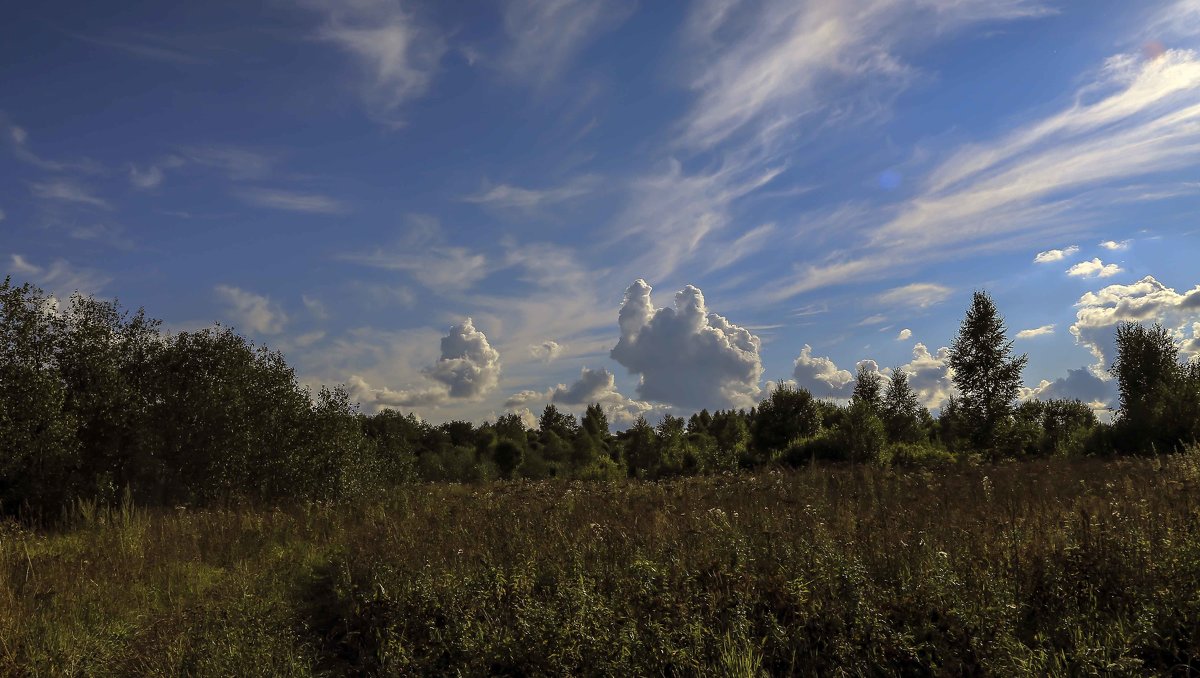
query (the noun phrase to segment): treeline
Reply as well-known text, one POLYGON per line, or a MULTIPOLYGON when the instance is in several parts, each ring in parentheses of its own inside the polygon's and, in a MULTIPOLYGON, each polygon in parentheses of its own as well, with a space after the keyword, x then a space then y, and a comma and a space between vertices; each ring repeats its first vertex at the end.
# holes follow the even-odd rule
POLYGON ((1102 424, 1084 402, 1063 400, 1016 402, 1025 356, 1014 356, 1001 319, 988 295, 977 292, 950 353, 957 393, 935 418, 920 404, 901 369, 886 381, 876 372, 859 371, 851 401, 844 406, 815 398, 803 389, 780 385, 754 409, 696 413, 687 419, 668 415, 654 425, 643 419, 615 434, 601 406, 591 404, 580 419, 547 404, 535 429, 513 413, 480 425, 459 421, 436 425, 390 410, 364 415, 342 387, 309 392, 281 355, 220 326, 193 332, 164 333, 159 322, 110 302, 76 294, 63 305, 29 284, 18 286, 6 278, 0 290, 0 511, 47 517, 80 500, 114 502, 126 493, 140 505, 199 505, 231 501, 269 502, 289 498, 341 500, 369 495, 415 480, 475 482, 501 478, 647 479, 754 468, 770 464, 802 465, 816 460, 904 464, 948 460, 967 453, 989 459, 1049 455, 1140 454, 1171 450, 1200 438, 1200 365, 1183 361, 1169 332, 1158 325, 1123 324, 1116 332, 1118 355, 1112 370, 1121 390, 1120 409, 1112 424, 1102 424))

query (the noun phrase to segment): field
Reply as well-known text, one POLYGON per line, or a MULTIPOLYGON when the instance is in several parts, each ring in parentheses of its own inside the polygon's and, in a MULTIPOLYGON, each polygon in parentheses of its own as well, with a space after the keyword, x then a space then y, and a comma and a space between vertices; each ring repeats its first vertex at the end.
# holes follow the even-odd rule
POLYGON ((513 482, 482 485, 416 484, 397 491, 387 501, 351 505, 317 504, 213 510, 78 507, 54 530, 0 524, 0 673, 8 675, 573 675, 1152 674, 1200 674, 1200 450, 1185 454, 1138 460, 1044 460, 991 465, 966 463, 924 470, 830 467, 650 483, 513 482))

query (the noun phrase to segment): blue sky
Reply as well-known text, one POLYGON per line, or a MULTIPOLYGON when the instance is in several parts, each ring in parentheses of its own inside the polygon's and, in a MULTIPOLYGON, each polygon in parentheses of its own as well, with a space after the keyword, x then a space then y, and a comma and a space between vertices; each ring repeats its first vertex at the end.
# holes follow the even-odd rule
POLYGON ((943 357, 974 289, 990 291, 1029 360, 1026 397, 1078 397, 1101 406, 1115 395, 1101 368, 1112 361, 1111 332, 1120 320, 1163 321, 1190 355, 1200 353, 1200 52, 1200 1, 930 0, 710 0, 668 4, 621 0, 518 0, 490 3, 301 0, 297 2, 123 3, 120 12, 94 3, 48 2, 8 8, 0 42, 0 268, 63 297, 76 289, 143 307, 178 332, 221 322, 286 353, 306 384, 347 384, 366 410, 393 406, 435 421, 603 403, 618 425, 639 414, 751 405, 775 382, 790 380, 831 399, 845 397, 853 370, 905 368, 931 408, 953 391, 943 357))

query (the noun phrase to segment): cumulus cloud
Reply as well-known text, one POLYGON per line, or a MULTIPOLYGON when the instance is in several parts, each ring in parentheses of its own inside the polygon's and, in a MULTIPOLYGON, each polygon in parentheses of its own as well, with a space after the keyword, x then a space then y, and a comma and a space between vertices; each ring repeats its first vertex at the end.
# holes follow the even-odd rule
POLYGON ((1077 303, 1076 322, 1069 328, 1079 344, 1087 348, 1097 360, 1090 368, 1093 374, 1103 379, 1108 379, 1107 369, 1115 359, 1115 329, 1120 322, 1160 323, 1175 334, 1183 349, 1194 354, 1197 344, 1200 316, 1200 284, 1182 294, 1166 286, 1150 275, 1130 285, 1113 284, 1098 291, 1085 293, 1077 303))
POLYGON ((904 341, 910 339, 912 336, 912 330, 905 328, 900 331, 896 338, 897 341, 904 341))
POLYGON ((245 329, 258 334, 270 335, 282 332, 288 319, 280 307, 272 302, 268 297, 250 292, 229 285, 218 285, 215 289, 217 293, 229 306, 229 312, 234 318, 236 324, 245 329))
POLYGON ((1054 249, 1040 252, 1035 256, 1034 263, 1049 263, 1059 261, 1073 255, 1079 251, 1079 247, 1074 245, 1061 249, 1054 249))
POLYGON ((1053 334, 1055 327, 1053 323, 1035 328, 1027 329, 1019 331, 1016 335, 1016 339, 1020 340, 1033 338, 1053 334))
POLYGON ((1056 399, 1079 400, 1090 405, 1093 410, 1102 411, 1116 407, 1119 395, 1115 380, 1103 380, 1085 368, 1069 369, 1067 376, 1054 380, 1043 380, 1034 388, 1022 388, 1019 396, 1021 400, 1047 400, 1056 399))
POLYGON ((717 314, 707 310, 702 292, 690 284, 675 295, 674 308, 654 308, 651 298, 651 287, 641 278, 627 288, 619 316, 621 338, 610 354, 613 359, 641 377, 637 390, 642 399, 662 402, 689 408, 740 406, 750 405, 760 390, 758 385, 762 371, 759 338, 717 314))
POLYGON ((949 364, 949 347, 940 347, 935 354, 931 354, 927 347, 922 342, 914 345, 912 361, 900 367, 909 374, 909 386, 913 389, 924 406, 931 409, 939 408, 955 390, 953 382, 953 371, 949 364))
POLYGON ((855 377, 847 370, 841 369, 828 357, 812 357, 812 347, 806 343, 794 363, 793 378, 798 386, 809 391, 818 397, 838 398, 848 397, 852 390, 855 377))
POLYGON ((1110 240, 1101 242, 1099 245, 1104 248, 1111 251, 1119 251, 1128 249, 1131 242, 1129 239, 1121 241, 1114 241, 1110 240))
POLYGON ((394 390, 384 387, 372 387, 361 375, 353 375, 349 381, 352 391, 360 400, 384 407, 436 407, 454 401, 478 401, 498 387, 501 370, 500 354, 490 344, 484 333, 475 328, 471 318, 466 318, 463 322, 453 326, 440 341, 440 358, 433 364, 423 369, 422 374, 428 383, 412 389, 394 390))
POLYGON ((1101 278, 1110 277, 1123 271, 1117 264, 1105 264, 1098 258, 1093 259, 1076 264, 1067 270, 1067 274, 1074 277, 1093 278, 1101 278))
POLYGON ((668 408, 628 398, 617 390, 614 376, 607 368, 591 369, 583 367, 578 379, 570 385, 560 384, 544 392, 527 390, 512 394, 505 403, 505 407, 514 412, 548 403, 563 406, 570 410, 578 411, 590 404, 599 404, 613 423, 624 424, 633 423, 640 415, 652 419, 654 415, 666 412, 668 408))
POLYGON ((910 306, 920 308, 925 308, 944 301, 953 292, 950 288, 939 284, 931 283, 914 283, 891 289, 878 296, 878 301, 884 304, 891 305, 910 306))
POLYGON ((563 346, 554 340, 547 340, 537 344, 529 346, 530 355, 536 359, 540 360, 547 363, 553 361, 562 352, 563 346))

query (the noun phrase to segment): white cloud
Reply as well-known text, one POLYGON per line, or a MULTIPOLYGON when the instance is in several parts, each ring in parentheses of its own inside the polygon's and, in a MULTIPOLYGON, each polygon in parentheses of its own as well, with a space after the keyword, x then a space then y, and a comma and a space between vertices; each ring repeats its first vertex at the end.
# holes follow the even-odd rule
POLYGON ((334 199, 320 194, 308 194, 282 190, 258 188, 239 189, 235 194, 242 200, 250 204, 265 208, 307 213, 334 214, 345 212, 346 208, 341 203, 334 199))
POLYGON ((691 85, 699 97, 683 124, 683 137, 689 145, 709 147, 748 129, 762 136, 785 133, 801 117, 819 112, 831 117, 847 117, 857 109, 878 110, 880 101, 891 97, 911 81, 915 72, 892 52, 896 46, 918 36, 922 42, 968 24, 997 19, 1010 19, 1044 14, 1037 3, 1020 0, 900 0, 889 2, 870 0, 823 0, 805 3, 789 0, 712 0, 696 3, 688 23, 688 41, 693 47, 694 76, 691 85))
POLYGON ((675 295, 674 308, 655 309, 651 300, 651 287, 640 278, 627 288, 619 316, 621 338, 610 354, 613 359, 641 377, 637 392, 643 399, 692 408, 749 405, 760 390, 758 384, 762 371, 759 339, 743 328, 708 310, 701 290, 689 285, 675 295))
POLYGON ((807 390, 817 397, 826 398, 842 398, 849 397, 853 387, 855 376, 847 370, 841 369, 828 357, 812 357, 812 347, 805 343, 794 363, 793 378, 798 386, 807 390))
POLYGON ((155 165, 151 165, 144 171, 140 170, 136 165, 130 165, 130 181, 136 188, 145 189, 155 188, 162 183, 164 176, 162 169, 155 165))
POLYGON ((1 209, 0 210, 0 221, 3 221, 6 217, 6 216, 5 212, 1 209))
POLYGON ((1022 330, 1017 333, 1015 338, 1019 340, 1032 338, 1054 334, 1055 327, 1054 323, 1035 328, 1022 330))
POLYGON ((912 336, 912 330, 905 328, 900 331, 896 338, 897 341, 904 341, 910 339, 912 336))
POLYGON ((501 63, 504 69, 515 78, 541 86, 564 73, 578 54, 600 35, 623 22, 635 5, 628 0, 509 0, 504 7, 504 28, 510 43, 501 63))
POLYGON ((1079 400, 1091 406, 1093 410, 1104 411, 1117 406, 1119 395, 1115 380, 1102 380, 1085 367, 1079 369, 1069 369, 1067 376, 1054 380, 1042 380, 1036 387, 1030 388, 1023 387, 1019 395, 1020 400, 1038 399, 1044 401, 1054 399, 1079 400))
POLYGON ((55 179, 44 182, 30 183, 31 193, 38 198, 84 204, 107 209, 111 208, 109 202, 94 195, 90 189, 68 179, 55 179))
POLYGON ((931 354, 923 343, 917 343, 913 350, 913 360, 901 367, 909 376, 909 386, 913 389, 924 406, 931 409, 941 407, 949 396, 955 392, 953 381, 953 371, 949 365, 949 347, 940 347, 935 354, 931 354))
POLYGON ((1116 241, 1108 240, 1100 243, 1100 246, 1111 251, 1119 251, 1128 249, 1131 242, 1130 240, 1116 241))
POLYGON ((311 315, 318 320, 324 320, 328 319, 329 315, 327 307, 320 299, 302 293, 301 298, 302 302, 311 315))
POLYGON ((436 362, 421 371, 427 383, 412 389, 396 390, 371 386, 362 375, 352 375, 348 383, 356 398, 378 407, 439 407, 454 402, 477 402, 497 388, 501 371, 500 353, 491 346, 483 332, 476 329, 470 317, 450 329, 440 340, 440 356, 436 362))
POLYGON ((1150 275, 1131 285, 1114 284, 1083 295, 1077 304, 1076 320, 1069 330, 1079 344, 1087 348, 1097 360, 1090 369, 1097 377, 1108 379, 1107 369, 1115 359, 1115 328, 1122 321, 1148 323, 1159 322, 1174 333, 1177 339, 1185 349, 1191 348, 1197 338, 1195 324, 1200 318, 1200 285, 1181 294, 1161 283, 1150 275), (1188 340, 1189 325, 1192 336, 1188 340))
POLYGON ((111 281, 109 276, 93 269, 77 268, 64 259, 56 259, 48 265, 36 265, 21 254, 10 254, 7 271, 19 280, 28 281, 64 299, 77 291, 84 294, 95 294, 111 281))
POLYGON ((1070 104, 1056 113, 1026 125, 990 143, 965 144, 934 169, 921 184, 921 190, 880 227, 865 225, 862 232, 850 234, 862 243, 830 263, 801 269, 795 279, 778 282, 778 296, 790 296, 845 280, 847 275, 879 279, 903 262, 907 266, 975 253, 1025 247, 1032 238, 1079 231, 1081 222, 1097 224, 1110 217, 1110 206, 1130 200, 1124 187, 1132 180, 1196 166, 1200 151, 1200 57, 1191 50, 1169 50, 1155 59, 1123 54, 1109 59, 1097 76, 1077 90, 1070 104))
POLYGON ((236 324, 245 329, 258 334, 271 335, 282 332, 288 319, 280 307, 265 296, 250 292, 229 285, 218 285, 215 289, 217 293, 229 306, 229 311, 233 316, 236 324))
POLYGON ((596 189, 598 182, 597 178, 592 176, 583 176, 572 180, 561 186, 552 188, 532 189, 503 183, 494 185, 486 184, 480 192, 463 198, 464 202, 472 203, 494 208, 518 210, 529 212, 545 206, 567 202, 587 195, 596 189))
POLYGON ((640 416, 652 417, 667 412, 669 408, 627 398, 616 389, 614 375, 607 369, 591 369, 583 367, 578 379, 569 386, 561 383, 545 392, 527 390, 511 395, 504 406, 511 411, 518 411, 531 405, 539 406, 545 403, 553 403, 576 412, 593 403, 599 404, 611 421, 617 424, 630 424, 640 416))
POLYGON ((397 110, 404 104, 425 94, 431 84, 445 49, 444 39, 436 29, 423 23, 398 0, 356 0, 352 2, 337 2, 333 0, 307 0, 305 4, 326 13, 327 19, 317 35, 353 56, 364 74, 361 86, 362 97, 369 112, 382 120, 395 124, 397 110))
POLYGON ((555 341, 551 340, 547 340, 537 344, 529 346, 530 355, 536 359, 547 363, 552 361, 559 356, 563 349, 562 345, 555 341))
POLYGON ((941 302, 948 298, 952 290, 945 286, 933 283, 914 283, 891 289, 878 296, 878 302, 893 306, 910 306, 920 308, 926 308, 941 302))
POLYGON ((340 255, 342 260, 382 269, 408 272, 417 283, 436 291, 464 291, 489 274, 489 267, 485 256, 462 247, 430 246, 419 248, 401 247, 402 251, 390 252, 379 248, 370 253, 340 255), (414 249, 420 253, 408 253, 414 249))
POLYGON ((1117 264, 1104 264, 1099 258, 1095 258, 1090 261, 1081 262, 1072 266, 1066 271, 1068 275, 1076 277, 1091 278, 1096 277, 1101 278, 1110 277, 1123 271, 1117 264))
POLYGON ((276 160, 273 156, 255 150, 225 145, 190 146, 179 150, 186 159, 205 167, 209 167, 223 172, 232 180, 239 181, 264 178, 270 175, 276 160))
POLYGON ((1073 255, 1079 251, 1079 247, 1074 245, 1061 249, 1053 249, 1041 252, 1036 255, 1034 261, 1036 263, 1047 263, 1059 261, 1065 258, 1073 255))

